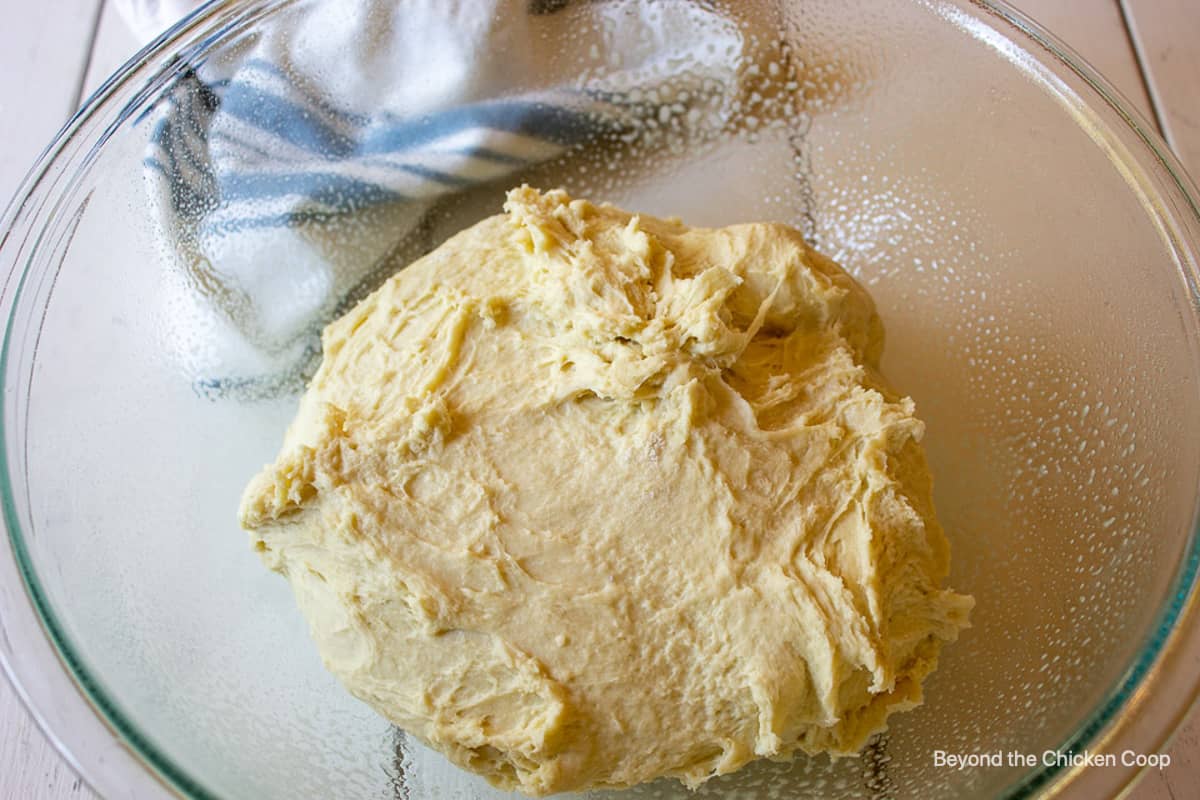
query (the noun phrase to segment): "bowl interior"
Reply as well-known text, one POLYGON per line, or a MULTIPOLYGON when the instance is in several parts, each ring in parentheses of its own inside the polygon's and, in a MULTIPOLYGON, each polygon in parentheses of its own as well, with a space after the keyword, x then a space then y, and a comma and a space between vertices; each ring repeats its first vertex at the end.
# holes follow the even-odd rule
MULTIPOLYGON (((284 581, 262 569, 235 520, 245 481, 273 456, 315 357, 319 327, 379 280, 465 225, 498 210, 505 188, 523 181, 707 226, 766 219, 795 224, 871 289, 888 329, 885 372, 917 401, 936 480, 936 502, 953 546, 952 586, 977 597, 972 629, 945 651, 922 708, 899 716, 861 759, 798 758, 790 764, 761 764, 705 785, 698 797, 951 797, 1023 792, 1055 772, 1044 765, 945 769, 933 753, 1043 752, 1086 742, 1126 700, 1168 620, 1162 613, 1192 542, 1200 450, 1196 318, 1186 277, 1192 258, 1168 176, 1147 157, 1132 131, 1077 75, 1048 63, 1006 20, 962 3, 515 3, 500 17, 460 3, 478 43, 464 75, 422 94, 411 76, 436 49, 401 52, 421 24, 435 43, 451 29, 436 4, 311 1, 259 4, 195 48, 132 102, 84 166, 41 195, 54 211, 31 254, 9 326, 2 375, 20 410, 4 419, 12 532, 61 647, 115 726, 175 785, 198 797, 503 797, 391 729, 326 675, 284 581), (268 96, 289 76, 334 104, 349 97, 430 136, 447 111, 523 102, 534 121, 517 133, 555 144, 542 155, 471 180, 256 227, 215 221, 278 214, 279 193, 234 197, 219 164, 203 163, 222 146, 196 104, 214 92, 216 113, 234 115, 233 86, 274 53, 277 73, 249 81, 268 96), (548 133, 561 106, 596 124, 582 132, 548 133)), ((321 172, 346 155, 332 143, 245 159, 261 172, 321 172)), ((270 128, 280 110, 261 102, 235 122, 270 128)), ((629 796, 687 797, 674 783, 633 789, 629 796)))

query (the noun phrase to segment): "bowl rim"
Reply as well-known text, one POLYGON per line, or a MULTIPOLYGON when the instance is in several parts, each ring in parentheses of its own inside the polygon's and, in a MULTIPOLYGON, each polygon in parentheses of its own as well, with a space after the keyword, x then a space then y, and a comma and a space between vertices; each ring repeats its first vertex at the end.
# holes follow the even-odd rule
MULTIPOLYGON (((0 393, 6 405, 0 417, 0 510, 9 546, 0 551, 0 667, 44 735, 93 789, 102 790, 94 776, 129 777, 137 787, 165 789, 184 798, 217 798, 145 735, 77 657, 59 619, 47 600, 25 544, 11 476, 7 424, 11 390, 5 387, 17 308, 37 246, 24 259, 14 259, 3 280, 0 303, 8 314, 0 357, 0 393), (46 664, 55 657, 63 668, 52 689, 61 691, 65 680, 74 690, 71 707, 44 714, 47 686, 39 686, 23 662, 46 664), (5 632, 15 610, 26 634, 32 618, 41 632, 40 642, 22 641, 40 652, 38 658, 22 659, 5 632), (83 736, 95 737, 100 731, 110 739, 100 748, 80 745, 83 736), (22 592, 9 585, 9 576, 19 576, 22 592), (78 737, 69 733, 72 722, 82 725, 78 737), (114 768, 100 765, 105 757, 120 763, 114 768)), ((1089 712, 1086 720, 1056 748, 1061 752, 1106 748, 1134 740, 1162 750, 1200 697, 1200 674, 1186 668, 1200 657, 1200 493, 1192 505, 1192 532, 1167 594, 1133 660, 1089 712)), ((42 204, 30 203, 62 159, 78 173, 125 120, 140 112, 146 99, 229 33, 301 0, 208 0, 141 49, 89 96, 38 158, 0 219, 0 253, 24 250, 29 241, 9 241, 18 224, 42 213, 42 204)), ((1017 43, 1037 54, 1034 44, 1088 85, 1118 115, 1171 180, 1195 222, 1200 223, 1200 192, 1155 129, 1114 87, 1069 46, 1005 0, 915 0, 926 7, 972 5, 971 13, 999 19, 1025 38, 1017 43)), ((1105 770, 1043 765, 1025 772, 1002 793, 1007 799, 1088 791, 1083 797, 1126 793, 1147 767, 1105 770)), ((1183 277, 1194 302, 1200 307, 1200 276, 1185 269, 1183 277)), ((8 266, 0 256, 0 270, 8 266)))

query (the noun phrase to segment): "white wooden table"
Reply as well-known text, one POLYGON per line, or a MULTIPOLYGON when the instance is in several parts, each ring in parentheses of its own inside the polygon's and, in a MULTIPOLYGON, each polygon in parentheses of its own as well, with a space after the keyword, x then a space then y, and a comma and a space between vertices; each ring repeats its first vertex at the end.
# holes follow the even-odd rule
MULTIPOLYGON (((0 0, 6 6, 0 32, 0 205, 7 201, 33 160, 82 100, 140 45, 116 12, 111 0, 0 0)), ((1200 177, 1200 3, 1195 0, 1016 0, 1016 4, 1057 34, 1101 71, 1147 118, 1152 119, 1194 176, 1200 177)), ((0 800, 70 800, 95 796, 51 748, 18 701, 9 685, 0 677, 0 800)), ((1200 709, 1196 709, 1171 746, 1172 765, 1165 770, 1148 773, 1131 794, 1132 800, 1181 800, 1200 797, 1200 709)))

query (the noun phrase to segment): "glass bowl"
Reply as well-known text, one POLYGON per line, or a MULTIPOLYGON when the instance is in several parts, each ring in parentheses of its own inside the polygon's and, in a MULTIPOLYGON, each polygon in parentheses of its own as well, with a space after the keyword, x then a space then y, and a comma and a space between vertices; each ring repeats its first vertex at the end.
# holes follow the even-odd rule
MULTIPOLYGON (((473 798, 501 796, 389 727, 326 675, 284 581, 263 569, 235 522, 241 487, 274 453, 314 359, 319 326, 388 274, 474 219, 498 211, 504 188, 524 181, 704 225, 773 219, 794 224, 871 288, 889 332, 884 369, 925 418, 938 505, 954 549, 952 586, 977 597, 972 629, 946 650, 921 708, 899 716, 860 758, 763 763, 705 785, 697 798, 1109 796, 1128 786, 1185 714, 1200 684, 1196 525, 1200 462, 1196 191, 1147 122, 1059 41, 1002 3, 960 1, 751 3, 533 2, 451 4, 277 1, 211 3, 148 46, 93 96, 41 158, 0 225, 3 318, 2 507, 10 547, 0 548, 0 651, 9 677, 64 756, 105 796, 473 798), (239 155, 255 174, 241 182, 204 162, 207 145, 192 134, 221 115, 282 135, 316 122, 394 126, 425 142, 447 134, 447 119, 500 130, 530 150, 483 173, 411 171, 419 191, 350 201, 336 189, 268 178, 346 168, 355 135, 239 155), (271 93, 297 90, 313 104, 297 120, 269 101, 271 93), (234 201, 272 224, 217 224, 234 201), (937 753, 1000 759, 956 770, 937 753), (253 68, 262 73, 247 96, 231 89, 253 68), (518 119, 496 111, 512 101, 527 109, 518 119)), ((633 789, 635 797, 686 797, 675 783, 633 789)))

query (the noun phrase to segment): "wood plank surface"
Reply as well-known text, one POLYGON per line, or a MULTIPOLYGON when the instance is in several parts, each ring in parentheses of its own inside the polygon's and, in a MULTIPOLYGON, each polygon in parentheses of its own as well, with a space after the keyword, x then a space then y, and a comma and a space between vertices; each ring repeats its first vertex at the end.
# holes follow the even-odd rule
POLYGON ((95 796, 49 744, 28 715, 10 685, 0 675, 0 798, 7 800, 89 800, 95 796))
MULTIPOLYGON (((88 62, 100 0, 44 0, 38 3, 14 3, 5 8, 5 21, 0 30, 0 119, 4 120, 0 136, 0 203, 6 205, 37 157, 79 103, 81 79, 88 62)), ((41 735, 8 683, 0 677, 0 798, 19 798, 31 800, 72 800, 93 796, 41 735)))
POLYGON ((1153 121, 1155 116, 1122 13, 1119 0, 1009 0, 1013 5, 1055 34, 1078 53, 1102 75, 1112 82, 1119 92, 1147 119, 1153 121))
POLYGON ((84 97, 88 96, 140 49, 143 43, 141 39, 132 32, 119 12, 115 0, 102 0, 103 6, 99 16, 91 57, 82 82, 84 97))
MULTIPOLYGON (((42 150, 79 104, 82 78, 88 62, 101 0, 43 0, 37 3, 7 3, 4 24, 0 26, 0 188, 0 204, 6 205, 42 150)), ((11 686, 0 675, 0 798, 16 800, 86 800, 95 796, 57 754, 28 715, 11 686)))
POLYGON ((1150 93, 1158 110, 1164 136, 1194 178, 1200 175, 1200 3, 1195 0, 1123 0, 1123 7, 1146 78, 1150 93))
POLYGON ((0 111, 2 146, 0 152, 0 203, 6 206, 16 188, 40 153, 78 105, 81 79, 88 60, 100 0, 42 0, 36 3, 7 3, 0 31, 0 111))

